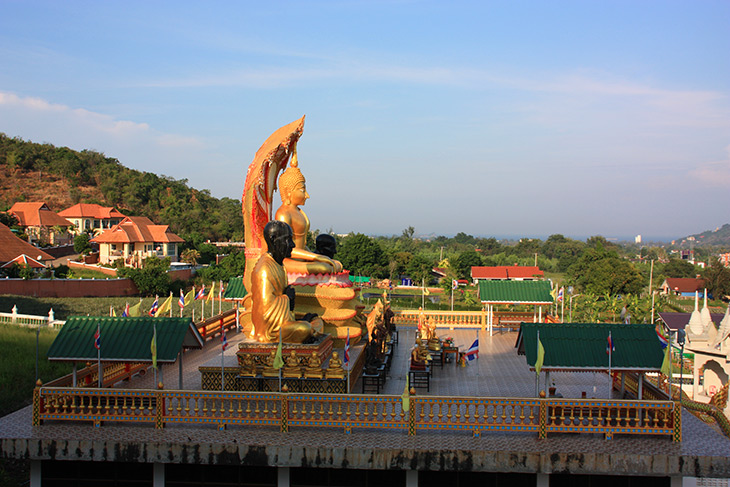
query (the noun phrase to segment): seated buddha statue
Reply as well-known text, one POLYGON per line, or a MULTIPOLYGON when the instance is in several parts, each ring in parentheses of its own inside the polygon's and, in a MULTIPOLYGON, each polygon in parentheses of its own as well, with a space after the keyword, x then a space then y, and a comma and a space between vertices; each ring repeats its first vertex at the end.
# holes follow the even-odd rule
POLYGON ((282 265, 285 259, 290 256, 294 245, 291 228, 286 223, 279 221, 269 221, 264 228, 264 236, 268 249, 258 260, 251 274, 251 287, 252 307, 251 318, 256 339, 262 342, 273 342, 278 340, 281 333, 282 342, 295 343, 305 343, 316 333, 312 326, 321 327, 321 321, 296 321, 293 310, 294 306, 295 292, 288 284, 286 273, 282 265))
POLYGON ((339 357, 339 353, 337 351, 333 351, 330 359, 328 367, 326 370, 326 378, 335 378, 340 379, 345 378, 345 372, 342 361, 339 357))
POLYGON ((253 377, 257 375, 256 365, 252 354, 247 353, 240 357, 240 370, 239 375, 246 377, 253 377))
POLYGON ((312 252, 306 248, 306 239, 311 226, 308 217, 299 207, 304 205, 309 196, 306 190, 306 181, 298 166, 298 159, 296 149, 294 147, 290 166, 279 177, 279 188, 282 204, 276 212, 274 219, 288 224, 292 228, 295 247, 291 253, 291 257, 284 260, 284 266, 288 273, 299 274, 330 274, 342 272, 343 268, 341 263, 325 255, 312 252))
POLYGON ((304 371, 304 376, 308 378, 316 378, 321 379, 323 376, 323 370, 321 367, 322 362, 317 351, 313 351, 309 359, 308 365, 304 371))
POLYGON ((283 377, 288 378, 302 378, 302 370, 300 362, 298 357, 296 351, 292 350, 285 360, 283 372, 283 377))
POLYGON ((276 350, 271 350, 270 354, 266 358, 264 367, 262 373, 263 377, 278 377, 279 373, 279 369, 274 367, 274 363, 276 355, 276 350))
POLYGON ((431 359, 430 354, 427 349, 423 344, 420 337, 416 337, 416 343, 411 352, 411 368, 416 369, 421 369, 426 367, 431 359))

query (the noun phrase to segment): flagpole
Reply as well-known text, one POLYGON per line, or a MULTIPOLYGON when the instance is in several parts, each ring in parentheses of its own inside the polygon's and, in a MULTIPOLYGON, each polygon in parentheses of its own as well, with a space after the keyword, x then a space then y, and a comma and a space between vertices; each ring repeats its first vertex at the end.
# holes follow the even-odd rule
POLYGON ((97 325, 97 334, 99 342, 99 346, 97 348, 98 373, 98 387, 101 389, 103 386, 103 371, 101 363, 101 350, 100 327, 100 323, 98 320, 97 325))
MULTIPOLYGON (((281 394, 282 386, 282 378, 281 367, 279 367, 278 370, 279 391, 281 394)), ((279 330, 279 349, 281 349, 282 345, 282 336, 281 327, 279 330)))
MULTIPOLYGON (((221 343, 221 391, 225 391, 224 382, 225 379, 224 374, 224 352, 223 341, 221 343)), ((223 335, 224 331, 223 329, 223 325, 221 325, 221 338, 223 339, 223 335)))
POLYGON ((154 356, 154 363, 153 367, 154 373, 153 372, 154 383, 154 387, 156 390, 157 386, 157 369, 156 356, 157 352, 156 335, 156 321, 153 321, 153 339, 155 347, 154 356))
MULTIPOLYGON (((539 398, 539 370, 536 375, 536 389, 535 396, 539 398)), ((540 356, 539 355, 539 346, 540 342, 539 335, 539 329, 537 330, 536 351, 536 357, 540 356)), ((537 357, 536 359, 536 364, 537 362, 537 357)))
POLYGON ((422 308, 425 308, 425 281, 422 277, 422 308))
POLYGON ((219 314, 223 313, 222 312, 222 280, 219 280, 219 314))
POLYGON ((612 379, 611 372, 613 344, 611 331, 609 329, 609 335, 608 339, 609 343, 609 350, 608 373, 609 378, 608 389, 608 397, 609 401, 611 399, 612 387, 612 379))

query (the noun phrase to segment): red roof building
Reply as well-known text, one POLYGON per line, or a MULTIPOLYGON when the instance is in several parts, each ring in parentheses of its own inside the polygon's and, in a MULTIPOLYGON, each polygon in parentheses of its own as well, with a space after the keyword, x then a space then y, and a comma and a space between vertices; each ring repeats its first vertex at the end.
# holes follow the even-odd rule
POLYGON ((515 266, 473 266, 471 269, 471 276, 475 284, 480 280, 539 280, 544 278, 544 272, 536 266, 515 266))
POLYGON ((105 230, 111 228, 115 225, 120 223, 126 216, 112 207, 106 207, 96 204, 79 203, 58 213, 61 216, 65 218, 74 224, 76 233, 80 233, 89 230, 94 230, 95 234, 99 234, 105 230))
POLYGON ((27 255, 38 261, 53 261, 53 257, 40 249, 17 237, 8 227, 0 222, 0 265, 10 262, 22 255, 27 255))
POLYGON ((44 240, 52 244, 62 244, 69 243, 71 239, 68 231, 73 224, 50 209, 45 202, 16 202, 7 212, 16 217, 21 227, 23 227, 27 235, 33 240, 44 240), (54 227, 59 227, 63 230, 59 232, 53 230, 54 227))
POLYGON ((661 286, 662 294, 671 294, 688 297, 694 297, 695 292, 702 292, 705 287, 705 280, 698 278, 666 278, 661 286))
POLYGON ((100 250, 100 264, 110 264, 119 259, 123 259, 126 266, 141 267, 143 260, 148 257, 156 257, 160 258, 169 257, 173 263, 178 261, 177 244, 185 241, 169 230, 169 225, 157 225, 145 217, 125 217, 120 223, 96 236, 91 241, 99 244, 100 250))

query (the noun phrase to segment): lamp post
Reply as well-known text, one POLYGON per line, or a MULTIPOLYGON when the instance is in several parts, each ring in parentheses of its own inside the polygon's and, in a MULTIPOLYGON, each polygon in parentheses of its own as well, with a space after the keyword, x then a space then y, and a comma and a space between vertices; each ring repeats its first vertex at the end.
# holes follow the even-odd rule
POLYGON ((571 294, 570 298, 569 315, 569 322, 573 323, 572 318, 572 299, 577 296, 579 296, 582 294, 571 294))
POLYGON ((681 405, 682 399, 683 375, 683 355, 686 336, 686 331, 680 328, 677 332, 677 340, 681 348, 680 365, 680 373, 679 396, 679 400, 681 405))

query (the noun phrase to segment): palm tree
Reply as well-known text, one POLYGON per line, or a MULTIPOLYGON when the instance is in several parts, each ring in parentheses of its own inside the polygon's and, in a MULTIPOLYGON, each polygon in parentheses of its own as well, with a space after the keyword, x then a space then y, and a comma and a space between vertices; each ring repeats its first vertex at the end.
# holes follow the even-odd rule
POLYGON ((200 257, 200 252, 195 249, 185 249, 181 254, 181 258, 183 262, 193 265, 193 266, 197 264, 197 262, 200 257))

